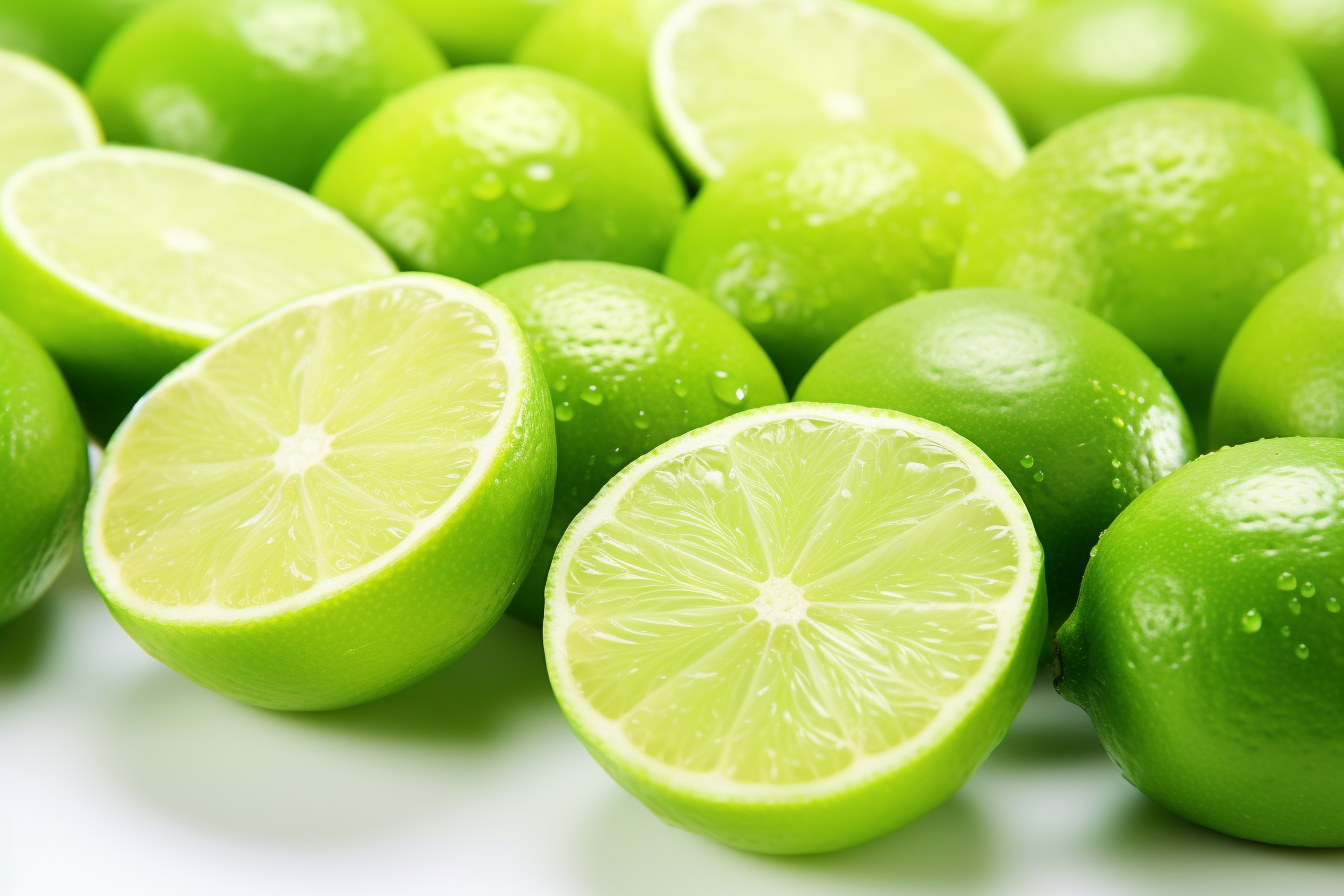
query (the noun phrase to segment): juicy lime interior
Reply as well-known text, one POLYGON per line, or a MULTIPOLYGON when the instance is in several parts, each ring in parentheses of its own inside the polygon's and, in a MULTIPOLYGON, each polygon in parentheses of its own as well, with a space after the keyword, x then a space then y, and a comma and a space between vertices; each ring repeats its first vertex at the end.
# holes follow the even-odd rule
POLYGON ((688 436, 684 449, 638 463, 594 503, 571 531, 552 576, 549 626, 561 626, 567 672, 602 728, 648 758, 682 771, 710 775, 738 784, 804 785, 857 766, 918 736, 960 695, 1015 626, 1006 617, 1023 618, 1036 571, 1021 559, 1030 530, 1020 503, 1003 481, 941 431, 918 432, 883 418, 842 418, 796 411, 721 434, 688 436))
POLYGON ((0 180, 33 159, 99 143, 101 135, 93 114, 75 86, 41 64, 17 54, 0 51, 0 180))

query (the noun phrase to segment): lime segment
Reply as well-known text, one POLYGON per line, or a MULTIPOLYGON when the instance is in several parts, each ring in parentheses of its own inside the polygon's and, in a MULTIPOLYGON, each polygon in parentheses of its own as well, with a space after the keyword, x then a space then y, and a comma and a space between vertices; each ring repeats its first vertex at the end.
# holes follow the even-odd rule
POLYGON ((102 142, 101 130, 91 109, 78 88, 55 70, 28 57, 0 50, 0 182, 29 161, 75 149, 94 146, 102 142))

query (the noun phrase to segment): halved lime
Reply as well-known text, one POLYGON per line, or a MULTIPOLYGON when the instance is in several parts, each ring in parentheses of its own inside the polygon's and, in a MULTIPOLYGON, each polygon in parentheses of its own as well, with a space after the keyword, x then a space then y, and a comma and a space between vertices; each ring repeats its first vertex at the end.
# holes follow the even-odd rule
POLYGON ((94 113, 78 87, 53 68, 26 56, 0 50, 0 182, 29 161, 75 149, 96 146, 102 142, 102 133, 94 113))
POLYGON ((625 468, 576 519, 558 547, 548 584, 544 638, 553 687, 574 731, 612 776, 669 822, 746 849, 776 853, 816 852, 852 845, 906 823, 951 796, 1001 738, 1027 695, 1046 623, 1041 550, 1023 503, 1006 478, 976 447, 946 428, 907 415, 840 405, 796 403, 744 412, 673 440, 625 468))
POLYGON ((348 705, 390 692, 449 662, 473 644, 502 613, 535 553, 549 514, 555 475, 554 432, 544 380, 513 317, 497 300, 466 284, 433 275, 405 275, 342 289, 287 305, 229 335, 170 374, 137 406, 110 444, 87 511, 85 549, 90 571, 116 619, 147 651, 191 679, 238 699, 273 708, 312 709, 348 705))
POLYGON ((801 132, 861 123, 928 131, 965 148, 1000 176, 1009 174, 1022 163, 1026 152, 1010 118, 996 98, 973 73, 926 34, 899 17, 845 0, 692 0, 672 13, 657 32, 651 58, 651 77, 656 109, 679 155, 699 177, 714 179, 748 147, 791 139, 801 132))
POLYGON ((212 162, 155 150, 106 147, 75 152, 36 162, 9 179, 0 195, 0 308, 31 331, 60 364, 95 435, 106 436, 140 395, 180 362, 235 327, 287 301, 329 289, 394 273, 396 268, 378 246, 341 215, 303 193, 272 180, 212 162))

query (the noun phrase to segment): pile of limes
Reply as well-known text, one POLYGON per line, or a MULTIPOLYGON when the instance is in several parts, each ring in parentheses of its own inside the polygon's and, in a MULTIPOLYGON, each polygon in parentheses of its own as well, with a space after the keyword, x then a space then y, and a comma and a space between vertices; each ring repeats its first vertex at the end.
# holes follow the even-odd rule
POLYGON ((1062 695, 1084 706, 1127 779, 1178 814, 1241 837, 1294 846, 1344 846, 1344 172, 1332 154, 1344 111, 1344 0, 1004 0, 960 5, 939 0, 16 0, 0 10, 0 241, 0 623, 33 605, 82 542, 89 571, 116 619, 145 650, 201 685, 267 708, 320 711, 376 698, 411 684, 466 652, 506 611, 540 624, 554 692, 575 733, 609 773, 667 821, 757 852, 814 852, 857 844, 915 818, 951 796, 1007 731, 1044 659, 1062 695))

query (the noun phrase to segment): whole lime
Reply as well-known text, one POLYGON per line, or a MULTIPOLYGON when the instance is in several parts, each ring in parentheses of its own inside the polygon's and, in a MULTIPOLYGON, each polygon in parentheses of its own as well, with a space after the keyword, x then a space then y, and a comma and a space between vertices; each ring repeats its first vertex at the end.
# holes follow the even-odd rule
POLYGON ((0 624, 14 617, 37 601, 68 561, 79 544, 79 523, 89 488, 89 461, 83 429, 73 401, 56 366, 31 336, 0 314, 0 495, 4 495, 0 528, 0 624))
POLYGON ((1344 174, 1336 162, 1305 137, 1266 114, 1236 104, 1204 98, 1163 98, 1133 101, 1088 117, 1048 139, 971 223, 954 278, 955 286, 1004 285, 1071 301, 1102 316, 1128 335, 1160 366, 1180 397, 1202 439, 1213 385, 1223 355, 1246 315, 1281 279, 1315 257, 1344 244, 1344 174))
POLYGON ((554 262, 519 270, 488 283, 485 287, 513 311, 538 356, 551 389, 559 460, 554 503, 544 541, 530 572, 511 604, 510 613, 540 624, 545 582, 555 548, 573 518, 613 476, 629 463, 672 438, 742 410, 785 402, 788 398, 768 357, 738 323, 701 295, 652 271, 603 262, 554 262))
POLYGON ((1059 0, 927 0, 860 0, 868 5, 891 11, 919 26, 960 58, 968 62, 975 62, 1007 31, 1040 10, 1059 2, 1059 0))
POLYGON ((1205 95, 1241 102, 1274 115, 1328 149, 1333 146, 1333 128, 1321 94, 1300 61, 1276 40, 1210 6, 1206 0, 1077 0, 1046 10, 1008 33, 981 62, 980 73, 1009 108, 1029 143, 1037 142, 1060 128, 1094 111, 1139 97, 1176 94, 1205 95))
POLYGON ((314 192, 374 235, 404 268, 438 272, 477 284, 529 264, 558 259, 608 260, 654 268, 659 267, 685 204, 685 190, 673 166, 655 142, 604 97, 568 78, 527 67, 483 66, 438 77, 390 101, 351 134, 324 169, 314 192))
POLYGON ((1138 494, 1194 457, 1194 437, 1179 401, 1158 368, 1126 337, 1097 317, 1066 304, 1009 290, 977 289, 940 292, 903 302, 860 323, 827 351, 799 386, 797 400, 845 403, 896 410, 941 423, 978 445, 1009 478, 1027 506, 1044 550, 1051 633, 1068 616, 1074 605, 1090 549, 1099 534, 1138 494))
POLYGON ((116 29, 138 12, 159 0, 5 0, 0 5, 0 46, 38 57, 77 80, 82 80, 96 55, 116 29))
POLYGON ((151 146, 210 158, 307 188, 340 139, 388 97, 443 70, 445 64, 435 45, 404 16, 381 0, 169 0, 147 11, 118 33, 99 58, 88 78, 89 95, 111 141, 151 146))
POLYGON ((1057 686, 1064 696, 1087 710, 1108 753, 1131 783, 1167 808, 1191 820, 1238 837, 1294 846, 1344 846, 1344 563, 1344 440, 1292 438, 1267 440, 1206 455, 1149 490, 1120 515, 1101 540, 1085 577, 1077 608, 1058 634, 1057 686))
POLYGON ((1282 283, 1254 309, 1242 326, 1227 353, 1215 387, 1210 420, 1211 445, 1221 446, 1280 436, 1321 436, 1344 438, 1344 254, 1337 251, 1308 265, 1282 283))
POLYGON ((506 61, 519 41, 547 11, 556 6, 558 0, 392 0, 424 29, 443 49, 453 64, 473 64, 506 61))
POLYGON ((704 189, 692 205, 669 252, 666 273, 711 297, 744 323, 772 357, 791 390, 828 346, 862 319, 910 296, 947 286, 969 217, 999 181, 969 154, 925 134, 856 129, 751 153, 704 189))

